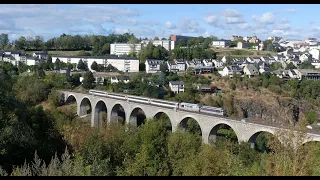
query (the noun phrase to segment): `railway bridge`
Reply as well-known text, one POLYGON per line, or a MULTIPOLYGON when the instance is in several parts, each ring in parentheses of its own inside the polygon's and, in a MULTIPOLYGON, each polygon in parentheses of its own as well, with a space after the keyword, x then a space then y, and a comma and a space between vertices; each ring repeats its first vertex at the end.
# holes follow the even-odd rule
MULTIPOLYGON (((89 115, 88 114, 87 106, 91 106, 91 127, 99 127, 102 121, 101 112, 106 112, 108 122, 118 122, 118 112, 121 107, 125 113, 125 123, 132 125, 138 125, 137 116, 138 111, 142 110, 147 118, 152 118, 154 117, 159 118, 162 114, 166 114, 169 118, 172 126, 172 132, 184 126, 188 118, 192 118, 197 121, 201 129, 202 137, 204 142, 207 143, 215 139, 220 125, 227 125, 233 129, 239 142, 250 142, 253 146, 257 137, 261 132, 267 132, 273 134, 282 128, 248 122, 232 119, 228 117, 210 115, 197 112, 177 110, 176 109, 141 103, 127 101, 114 98, 98 96, 87 93, 81 93, 70 91, 59 91, 62 95, 64 101, 68 102, 72 99, 76 101, 77 107, 77 115, 81 117, 89 115)), ((320 135, 316 134, 307 133, 307 137, 303 143, 314 141, 320 141, 320 135)), ((283 143, 281 139, 278 140, 283 143)))

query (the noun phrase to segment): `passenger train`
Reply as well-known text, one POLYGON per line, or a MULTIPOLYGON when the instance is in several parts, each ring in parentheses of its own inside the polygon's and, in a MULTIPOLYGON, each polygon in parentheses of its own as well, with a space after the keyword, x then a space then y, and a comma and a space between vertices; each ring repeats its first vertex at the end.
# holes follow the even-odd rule
POLYGON ((201 106, 197 104, 196 104, 181 102, 182 103, 165 100, 149 98, 131 95, 127 95, 97 90, 90 89, 92 90, 89 90, 89 94, 95 95, 98 96, 108 97, 121 100, 124 100, 128 102, 135 102, 154 105, 159 106, 170 108, 177 110, 192 111, 207 114, 219 115, 223 116, 227 116, 226 110, 222 108, 218 107, 206 106, 201 106))

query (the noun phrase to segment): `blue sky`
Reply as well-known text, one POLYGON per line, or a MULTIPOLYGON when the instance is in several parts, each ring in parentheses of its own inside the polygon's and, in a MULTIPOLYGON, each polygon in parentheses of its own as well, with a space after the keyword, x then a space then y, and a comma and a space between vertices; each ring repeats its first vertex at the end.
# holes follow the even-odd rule
POLYGON ((170 34, 207 37, 212 35, 221 38, 227 38, 231 35, 252 36, 255 34, 261 39, 265 39, 270 36, 279 36, 289 39, 305 39, 310 37, 314 37, 320 39, 320 23, 317 17, 320 15, 320 4, 100 4, 77 4, 79 5, 39 4, 34 5, 28 4, 2 4, 0 14, 0 33, 8 33, 11 40, 15 39, 21 36, 34 36, 38 35, 43 36, 45 40, 56 36, 60 36, 63 33, 75 35, 94 34, 107 35, 111 33, 121 34, 127 32, 132 32, 138 37, 145 37, 152 38, 156 36, 160 38, 164 37, 168 38, 170 34))

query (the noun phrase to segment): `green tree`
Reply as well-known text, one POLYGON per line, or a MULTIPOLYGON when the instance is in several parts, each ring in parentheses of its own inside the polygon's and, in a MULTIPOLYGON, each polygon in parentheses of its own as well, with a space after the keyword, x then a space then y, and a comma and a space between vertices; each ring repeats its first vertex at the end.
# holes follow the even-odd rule
POLYGON ((86 89, 91 89, 95 87, 95 79, 93 73, 91 71, 87 71, 84 75, 82 83, 82 86, 86 89))
POLYGON ((9 39, 8 34, 2 33, 0 36, 0 46, 3 48, 7 45, 9 44, 9 39))
POLYGON ((98 71, 98 63, 97 65, 96 61, 94 61, 91 66, 91 69, 97 71, 98 71))
POLYGON ((87 70, 86 64, 82 61, 82 60, 81 58, 78 63, 77 67, 79 70, 83 70, 83 71, 87 70))

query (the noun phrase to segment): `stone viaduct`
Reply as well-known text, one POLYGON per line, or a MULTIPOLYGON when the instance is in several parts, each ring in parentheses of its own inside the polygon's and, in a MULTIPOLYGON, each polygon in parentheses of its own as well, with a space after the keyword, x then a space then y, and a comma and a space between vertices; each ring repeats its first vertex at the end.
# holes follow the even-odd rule
MULTIPOLYGON (((236 120, 225 117, 202 114, 196 112, 182 111, 172 109, 164 107, 155 106, 147 104, 126 101, 113 98, 97 96, 86 93, 80 93, 69 91, 59 91, 63 96, 65 102, 69 101, 73 98, 75 99, 77 106, 77 115, 81 117, 83 116, 87 116, 87 110, 86 108, 89 104, 91 108, 91 127, 99 127, 101 120, 100 112, 105 111, 107 114, 107 122, 118 122, 118 111, 119 107, 123 107, 125 114, 125 123, 133 125, 137 125, 137 113, 140 108, 145 114, 146 118, 159 117, 164 112, 170 119, 173 131, 177 130, 179 126, 183 125, 186 119, 191 118, 195 119, 200 126, 204 143, 209 143, 209 140, 214 140, 220 125, 227 125, 233 129, 239 142, 248 142, 253 145, 258 135, 262 132, 267 132, 274 135, 280 128, 236 120)), ((313 141, 320 141, 320 135, 316 134, 307 133, 307 137, 303 143, 313 141)))

